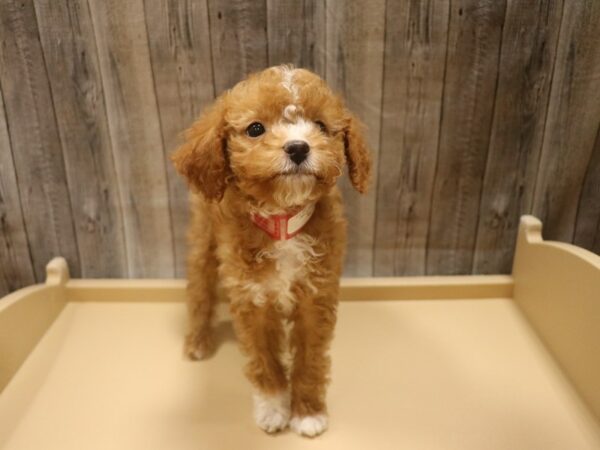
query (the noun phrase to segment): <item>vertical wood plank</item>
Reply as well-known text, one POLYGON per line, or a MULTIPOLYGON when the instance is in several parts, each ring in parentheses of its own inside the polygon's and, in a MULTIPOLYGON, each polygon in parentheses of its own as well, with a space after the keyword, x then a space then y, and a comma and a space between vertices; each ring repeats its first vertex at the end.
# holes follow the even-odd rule
POLYGON ((597 97, 600 90, 600 46, 598 35, 600 21, 600 2, 592 0, 565 3, 561 28, 542 150, 532 210, 544 223, 545 238, 571 242, 574 236, 577 208, 588 163, 592 154, 600 120, 600 102, 597 97))
POLYGON ((509 0, 503 34, 495 109, 481 200, 473 269, 474 273, 510 273, 520 216, 528 212, 531 207, 549 97, 550 87, 562 12, 562 1, 542 0, 535 2, 535 6, 516 0, 509 0))
POLYGON ((30 257, 25 226, 23 219, 15 171, 8 132, 2 91, 0 89, 0 298, 10 292, 35 282, 32 262, 30 257))
POLYGON ((94 36, 87 0, 34 0, 37 21, 57 118, 57 122, 62 144, 73 214, 74 225, 80 254, 83 277, 126 277, 128 273, 123 232, 123 224, 114 165, 94 36))
POLYGON ((579 202, 575 231, 573 242, 577 245, 585 248, 600 255, 600 125, 597 131, 593 154, 587 167, 579 202))
POLYGON ((377 211, 376 236, 374 250, 374 274, 378 276, 420 275, 425 273, 425 255, 434 175, 438 146, 447 37, 449 8, 445 0, 426 2, 388 2, 386 10, 385 67, 383 93, 381 147, 379 155, 379 171, 377 195, 377 211))
POLYGON ((230 88, 247 75, 267 67, 268 63, 267 36, 267 23, 266 2, 262 0, 253 1, 241 0, 209 0, 209 15, 215 87, 217 95, 230 88))
POLYGON ((268 34, 268 51, 269 65, 273 65, 290 63, 296 66, 309 69, 324 77, 325 69, 325 0, 302 0, 298 1, 286 0, 267 0, 268 34))
POLYGON ((45 276, 45 265, 54 256, 61 255, 67 259, 72 276, 80 276, 80 264, 62 152, 44 59, 42 53, 33 4, 30 0, 9 0, 0 2, 0 85, 3 92, 8 126, 23 213, 36 279, 43 280, 45 276))
POLYGON ((371 276, 373 272, 373 248, 375 231, 376 194, 381 113, 383 67, 385 40, 385 0, 377 0, 370 2, 367 9, 361 2, 334 1, 327 1, 326 22, 326 47, 327 51, 326 78, 332 88, 344 96, 347 106, 366 124, 367 138, 372 152, 373 178, 368 194, 361 196, 353 190, 346 176, 342 179, 340 186, 344 197, 346 212, 349 220, 347 253, 345 269, 345 275, 371 276))
POLYGON ((494 103, 502 29, 505 11, 505 1, 475 0, 460 0, 451 4, 447 60, 438 161, 432 199, 430 229, 428 238, 426 270, 427 274, 455 274, 471 272, 482 180, 485 168, 494 103))
POLYGON ((162 138, 152 75, 142 0, 128 1, 108 0, 100 2, 90 2, 90 7, 98 51, 109 126, 124 217, 126 244, 130 276, 138 277, 174 277, 174 254, 165 163, 162 138))
POLYGON ((148 30, 148 37, 165 154, 175 254, 175 275, 180 277, 185 275, 186 245, 186 232, 188 217, 188 200, 187 187, 184 181, 175 171, 167 156, 180 144, 180 133, 192 123, 200 113, 214 99, 214 93, 207 2, 203 1, 145 0, 145 17, 148 30))

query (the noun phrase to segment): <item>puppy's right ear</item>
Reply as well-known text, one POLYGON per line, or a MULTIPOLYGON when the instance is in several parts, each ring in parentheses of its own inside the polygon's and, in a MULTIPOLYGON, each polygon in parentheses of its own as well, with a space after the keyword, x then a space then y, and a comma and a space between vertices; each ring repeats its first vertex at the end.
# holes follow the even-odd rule
POLYGON ((207 200, 219 200, 223 197, 227 182, 227 177, 229 169, 226 154, 226 145, 225 122, 224 116, 225 110, 223 98, 219 98, 185 133, 185 143, 171 155, 171 159, 177 171, 185 177, 192 189, 201 192, 207 200))

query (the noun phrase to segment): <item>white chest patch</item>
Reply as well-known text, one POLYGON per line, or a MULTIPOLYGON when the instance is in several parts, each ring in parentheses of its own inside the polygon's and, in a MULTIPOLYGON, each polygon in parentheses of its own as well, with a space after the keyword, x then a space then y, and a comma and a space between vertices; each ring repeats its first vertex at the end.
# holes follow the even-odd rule
MULTIPOLYGON (((290 314, 294 306, 295 300, 292 290, 293 283, 302 278, 306 283, 309 279, 308 275, 311 269, 311 263, 318 255, 315 250, 315 240, 310 236, 302 233, 290 239, 283 241, 275 241, 270 249, 262 251, 257 255, 257 260, 273 260, 275 267, 271 274, 263 283, 258 284, 253 288, 259 290, 253 301, 257 306, 264 304, 268 296, 276 298, 277 305, 285 315, 290 314)), ((308 281, 310 287, 315 288, 308 281)))

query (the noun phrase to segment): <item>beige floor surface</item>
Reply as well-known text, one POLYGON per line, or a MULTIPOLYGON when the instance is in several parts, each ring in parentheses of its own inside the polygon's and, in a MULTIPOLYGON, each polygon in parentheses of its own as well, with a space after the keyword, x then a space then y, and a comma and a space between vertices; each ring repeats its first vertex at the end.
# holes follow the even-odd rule
POLYGON ((252 423, 250 388, 240 372, 243 360, 236 347, 230 325, 225 321, 218 326, 223 343, 213 359, 202 362, 185 362, 180 353, 185 309, 181 303, 70 303, 0 397, 0 419, 16 424, 2 448, 46 450, 259 449, 376 449, 579 450, 600 448, 600 439, 591 418, 509 299, 491 300, 386 301, 350 302, 341 303, 336 338, 332 349, 333 377, 329 395, 331 427, 323 436, 312 440, 287 432, 270 437, 252 423), (22 412, 15 405, 28 403, 22 412))

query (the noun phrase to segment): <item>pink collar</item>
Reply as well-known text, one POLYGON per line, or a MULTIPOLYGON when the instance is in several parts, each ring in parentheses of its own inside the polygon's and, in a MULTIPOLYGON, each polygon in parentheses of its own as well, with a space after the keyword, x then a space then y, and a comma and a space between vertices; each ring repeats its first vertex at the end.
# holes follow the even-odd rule
POLYGON ((311 203, 299 209, 296 209, 289 213, 283 214, 264 216, 257 213, 252 213, 251 218, 252 222, 264 231, 275 240, 287 240, 292 238, 300 232, 304 226, 311 218, 314 211, 315 205, 311 203))

